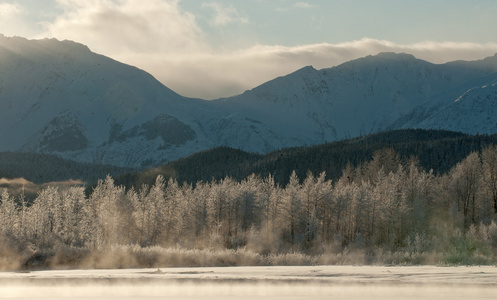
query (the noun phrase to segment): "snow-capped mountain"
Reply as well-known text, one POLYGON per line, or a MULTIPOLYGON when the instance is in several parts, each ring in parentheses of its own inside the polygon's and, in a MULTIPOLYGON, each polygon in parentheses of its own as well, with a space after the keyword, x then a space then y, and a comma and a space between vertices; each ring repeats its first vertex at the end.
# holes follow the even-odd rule
POLYGON ((185 98, 165 87, 146 72, 93 53, 85 46, 70 41, 44 40, 31 41, 26 39, 0 37, 0 144, 0 151, 28 151, 55 154, 80 161, 132 166, 148 165, 190 154, 212 146, 191 113, 203 110, 205 101, 185 98))
POLYGON ((447 129, 473 133, 497 133, 497 125, 494 117, 497 110, 497 55, 479 61, 469 62, 459 61, 438 65, 417 59, 407 54, 383 53, 354 60, 332 68, 320 70, 306 67, 286 76, 280 77, 237 96, 211 101, 182 97, 167 88, 146 72, 92 52, 85 46, 71 41, 43 40, 0 37, 0 151, 19 151, 49 153, 84 162, 107 163, 122 166, 152 166, 216 146, 224 145, 248 151, 265 152, 284 147, 317 144, 395 128, 426 128, 447 129))
POLYGON ((375 56, 370 56, 345 63, 336 67, 320 70, 310 67, 306 67, 286 76, 275 79, 238 96, 215 101, 217 105, 240 113, 227 116, 221 124, 216 124, 218 142, 234 147, 256 151, 266 151, 281 147, 299 145, 310 145, 368 134, 388 129, 407 128, 433 128, 448 129, 475 133, 474 127, 469 132, 467 126, 458 126, 460 118, 453 114, 463 114, 470 124, 473 118, 483 123, 477 126, 479 133, 490 133, 497 132, 496 122, 480 118, 480 114, 490 114, 491 110, 478 110, 475 104, 471 112, 465 111, 471 107, 459 105, 464 101, 455 101, 470 89, 476 89, 470 94, 466 94, 467 102, 472 101, 477 90, 481 88, 479 101, 490 107, 496 106, 495 98, 487 98, 486 93, 492 91, 489 87, 497 81, 497 56, 474 62, 457 62, 439 65, 417 59, 407 54, 381 53, 375 56), (450 122, 444 121, 436 115, 434 121, 424 120, 429 114, 413 115, 414 111, 424 111, 442 103, 459 104, 457 108, 443 118, 453 120, 450 122), (273 135, 269 144, 262 136, 273 135), (237 128, 237 134, 233 135, 227 128, 237 128))

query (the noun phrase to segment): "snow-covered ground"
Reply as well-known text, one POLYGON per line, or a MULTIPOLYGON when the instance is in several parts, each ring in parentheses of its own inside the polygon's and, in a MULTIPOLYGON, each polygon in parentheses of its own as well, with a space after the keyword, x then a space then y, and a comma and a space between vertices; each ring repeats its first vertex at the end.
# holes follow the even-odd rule
POLYGON ((425 266, 402 267, 358 266, 314 266, 310 267, 243 267, 197 268, 128 269, 120 270, 81 270, 14 272, 0 272, 0 299, 234 299, 419 299, 495 299, 497 292, 497 268, 492 266, 472 267, 447 267, 425 266))

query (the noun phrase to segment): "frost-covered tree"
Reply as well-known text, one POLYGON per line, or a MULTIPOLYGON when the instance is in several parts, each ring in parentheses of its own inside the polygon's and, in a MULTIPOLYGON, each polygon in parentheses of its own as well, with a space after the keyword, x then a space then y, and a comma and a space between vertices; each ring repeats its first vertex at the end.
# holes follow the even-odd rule
MULTIPOLYGON (((164 193, 163 195, 164 199, 160 208, 161 212, 161 215, 156 217, 161 218, 162 225, 164 232, 164 238, 169 239, 173 241, 175 236, 180 236, 183 225, 182 220, 182 215, 180 202, 184 200, 183 197, 183 192, 178 182, 174 179, 170 178, 167 183, 167 188, 163 187, 164 193)), ((158 189, 157 193, 160 193, 158 189)))
POLYGON ((146 204, 147 214, 149 218, 147 224, 147 243, 153 245, 165 238, 171 229, 170 229, 168 217, 168 208, 166 203, 165 180, 161 175, 156 178, 155 184, 150 189, 144 200, 146 204))
POLYGON ((46 189, 41 191, 36 198, 33 203, 28 209, 26 214, 29 221, 25 223, 28 240, 41 247, 47 247, 52 245, 58 241, 58 234, 63 231, 63 225, 61 207, 62 200, 57 188, 49 187, 46 189))
POLYGON ((206 235, 209 227, 208 224, 208 200, 210 192, 210 185, 202 182, 198 182, 193 190, 192 188, 190 198, 187 198, 191 200, 187 203, 190 210, 191 221, 189 224, 194 238, 197 239, 206 235))
POLYGON ((492 208, 492 212, 494 216, 497 215, 497 146, 495 145, 485 147, 482 152, 483 176, 483 187, 485 191, 486 196, 489 201, 492 208))
POLYGON ((83 246, 86 237, 81 227, 84 215, 82 211, 86 202, 86 198, 83 187, 72 187, 67 190, 61 192, 60 198, 61 200, 58 217, 61 219, 58 220, 59 228, 57 234, 61 241, 66 245, 79 246, 83 246))
POLYGON ((307 176, 302 185, 302 196, 305 224, 306 227, 304 241, 304 247, 308 248, 312 246, 312 243, 317 236, 318 238, 320 226, 322 229, 322 222, 325 217, 328 206, 328 203, 331 198, 332 190, 332 185, 331 181, 325 179, 327 174, 323 171, 318 177, 314 177, 310 172, 307 176))
POLYGON ((261 231, 264 232, 265 236, 268 237, 274 233, 278 215, 280 214, 281 204, 281 200, 279 196, 281 193, 280 188, 275 185, 274 177, 271 174, 267 177, 259 180, 256 191, 257 205, 260 212, 259 215, 259 223, 261 227, 261 231))
POLYGON ((334 242, 342 242, 346 244, 355 240, 357 234, 361 232, 364 233, 364 229, 362 226, 364 221, 360 212, 366 208, 361 198, 359 198, 359 188, 355 182, 351 182, 340 180, 335 186, 333 192, 333 198, 326 203, 323 220, 325 241, 329 243, 334 242))
POLYGON ((480 179, 482 167, 478 153, 473 152, 454 167, 449 174, 451 181, 451 187, 452 195, 456 201, 458 211, 462 213, 464 228, 468 229, 471 224, 477 224, 477 205, 479 188, 478 184, 480 179))
POLYGON ((229 246, 229 241, 231 234, 231 223, 233 220, 231 205, 232 198, 232 194, 235 184, 234 180, 230 178, 226 178, 217 183, 212 183, 207 203, 208 221, 209 230, 214 238, 215 243, 225 246, 229 246))
POLYGON ((30 245, 44 253, 55 253, 66 246, 89 250, 104 251, 117 245, 128 245, 218 249, 244 248, 266 255, 302 250, 307 254, 319 254, 336 251, 364 249, 371 255, 378 249, 401 253, 418 254, 423 251, 440 251, 440 255, 456 250, 477 238, 481 253, 493 253, 496 246, 495 203, 497 164, 497 147, 487 147, 479 155, 476 151, 470 154, 446 174, 438 175, 423 170, 415 159, 401 160, 397 154, 389 150, 375 152, 371 161, 355 167, 348 163, 340 179, 332 182, 323 171, 318 177, 309 172, 302 182, 294 171, 286 186, 279 186, 271 175, 263 178, 255 174, 239 181, 229 177, 218 181, 180 184, 174 179, 157 176, 154 184, 137 189, 118 186, 110 176, 99 181, 87 197, 84 187, 61 188, 49 187, 41 191, 29 205, 21 198, 12 197, 5 189, 0 195, 0 238, 18 247, 30 245))
POLYGON ((302 187, 299 182, 296 172, 292 172, 288 185, 285 188, 282 200, 282 213, 280 221, 282 227, 283 237, 292 245, 296 245, 301 243, 305 235, 306 229, 306 225, 305 214, 303 208, 302 195, 301 191, 302 187))
POLYGON ((104 180, 99 180, 90 197, 89 202, 86 208, 84 224, 87 230, 93 230, 91 241, 92 246, 103 247, 114 244, 118 244, 126 241, 122 226, 123 222, 129 222, 129 218, 122 214, 123 210, 122 201, 125 197, 125 191, 123 186, 114 186, 114 180, 109 176, 104 180))
POLYGON ((136 232, 135 241, 142 245, 147 245, 150 239, 152 230, 152 224, 153 220, 152 216, 152 212, 149 208, 150 204, 148 202, 149 198, 147 197, 149 189, 148 185, 142 185, 138 193, 134 189, 130 189, 127 193, 127 197, 131 202, 133 206, 133 211, 132 213, 133 221, 136 227, 136 232))
POLYGON ((19 234, 20 230, 20 214, 18 206, 15 202, 15 198, 10 195, 6 189, 3 189, 0 198, 0 233, 6 234, 11 236, 15 236, 19 234))

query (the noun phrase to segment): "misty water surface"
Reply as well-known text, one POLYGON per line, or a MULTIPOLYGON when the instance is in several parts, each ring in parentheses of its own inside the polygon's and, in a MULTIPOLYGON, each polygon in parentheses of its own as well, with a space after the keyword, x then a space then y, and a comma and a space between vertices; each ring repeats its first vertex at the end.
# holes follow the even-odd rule
POLYGON ((314 266, 312 267, 250 267, 216 268, 172 268, 150 269, 43 271, 22 272, 0 272, 0 299, 491 299, 497 295, 497 267, 438 267, 432 266, 406 267, 314 266))

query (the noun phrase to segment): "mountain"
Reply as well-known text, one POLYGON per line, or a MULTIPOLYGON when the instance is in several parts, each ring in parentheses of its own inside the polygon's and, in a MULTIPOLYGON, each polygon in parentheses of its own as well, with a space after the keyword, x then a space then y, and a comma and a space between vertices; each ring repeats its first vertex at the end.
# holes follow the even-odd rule
POLYGON ((9 38, 0 35, 0 145, 0 151, 29 152, 51 154, 85 163, 109 164, 135 168, 156 166, 212 147, 225 146, 251 152, 264 153, 286 147, 313 145, 399 128, 447 129, 469 133, 497 133, 497 125, 494 119, 496 108, 497 56, 471 62, 459 61, 443 64, 433 64, 406 54, 383 53, 354 60, 332 68, 317 70, 309 66, 273 80, 237 96, 210 101, 182 97, 160 83, 148 73, 92 52, 86 46, 70 41, 59 41, 54 39, 30 40, 18 37, 9 38))
POLYGON ((167 88, 146 72, 91 52, 87 47, 70 41, 42 40, 33 41, 20 38, 0 37, 0 106, 0 151, 15 151, 49 153, 83 162, 101 163, 135 167, 174 159, 212 146, 191 114, 197 110, 202 110, 205 101, 185 98, 167 88))
POLYGON ((216 101, 219 106, 226 106, 239 113, 226 116, 224 127, 218 131, 218 142, 231 147, 263 152, 295 145, 310 145, 400 128, 446 129, 474 133, 467 130, 470 123, 478 119, 479 133, 497 133, 497 127, 492 119, 488 120, 493 110, 478 111, 478 105, 495 106, 495 96, 490 96, 497 80, 497 56, 480 61, 452 63, 438 65, 417 59, 407 54, 382 53, 375 56, 370 56, 345 63, 336 67, 320 70, 310 67, 306 67, 289 75, 275 79, 238 96, 216 101), (465 101, 457 101, 470 89, 474 89, 474 93, 466 94, 467 102, 476 101, 474 94, 479 91, 479 104, 460 106, 465 101), (439 109, 433 111, 433 105, 443 105, 454 105, 453 112, 446 111, 446 116, 435 114, 439 109), (444 119, 450 119, 456 111, 467 118, 463 125, 460 117, 450 123, 444 123, 444 119), (227 128, 238 128, 237 133, 234 137, 227 128), (262 136, 274 136, 270 145, 262 136), (434 121, 425 119, 433 115, 434 121), (421 113, 412 115, 415 110, 421 113), (431 109, 432 113, 425 113, 431 109))

